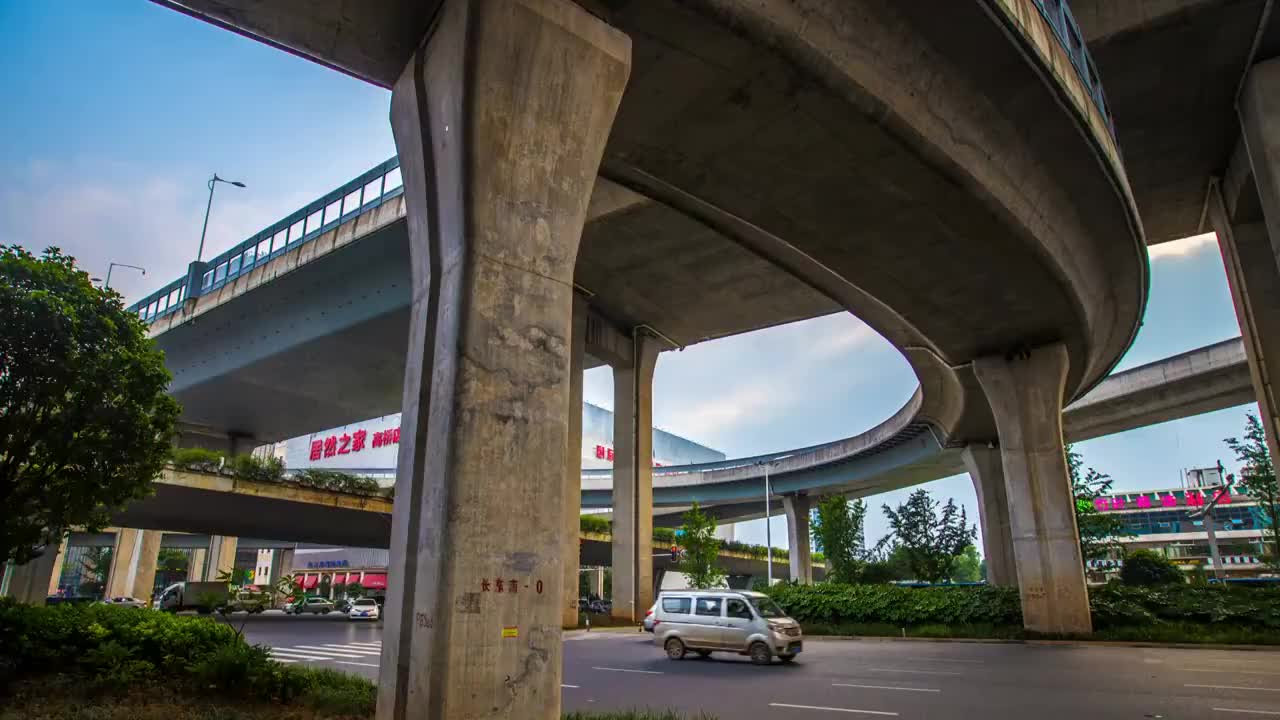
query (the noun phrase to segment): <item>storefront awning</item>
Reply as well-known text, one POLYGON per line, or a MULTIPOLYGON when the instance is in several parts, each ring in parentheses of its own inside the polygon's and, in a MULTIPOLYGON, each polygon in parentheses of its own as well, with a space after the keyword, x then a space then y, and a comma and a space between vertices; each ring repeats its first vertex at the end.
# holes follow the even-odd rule
POLYGON ((385 589, 387 586, 387 577, 385 573, 365 573, 363 581, 361 583, 366 589, 385 589))
POLYGON ((303 590, 308 590, 313 589, 317 586, 319 579, 318 575, 304 575, 301 583, 303 590))

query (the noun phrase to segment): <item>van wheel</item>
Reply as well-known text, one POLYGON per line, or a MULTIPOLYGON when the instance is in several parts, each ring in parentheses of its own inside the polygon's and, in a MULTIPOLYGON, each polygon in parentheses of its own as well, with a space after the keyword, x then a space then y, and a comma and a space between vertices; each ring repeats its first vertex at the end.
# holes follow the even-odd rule
POLYGON ((704 649, 699 649, 695 651, 701 658, 706 658, 711 655, 711 651, 704 649))
POLYGON ((762 642, 757 642, 752 644, 749 650, 749 654, 752 662, 757 665, 770 665, 772 658, 772 654, 768 646, 762 642))
POLYGON ((682 660, 686 653, 686 649, 684 644, 679 638, 670 638, 664 645, 668 658, 674 660, 682 660))

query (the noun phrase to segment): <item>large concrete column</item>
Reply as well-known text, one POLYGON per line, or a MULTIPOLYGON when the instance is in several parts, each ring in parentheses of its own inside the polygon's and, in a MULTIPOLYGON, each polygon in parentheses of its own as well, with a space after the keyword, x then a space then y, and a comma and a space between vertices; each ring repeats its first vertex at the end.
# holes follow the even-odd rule
POLYGON ((783 502, 788 524, 789 557, 790 563, 790 578, 794 583, 811 584, 813 580, 811 557, 810 518, 811 501, 808 495, 784 495, 783 502))
POLYGON ((141 553, 143 534, 141 530, 130 528, 118 528, 115 532, 115 538, 103 597, 110 598, 132 595, 134 583, 137 573, 137 561, 141 553))
POLYGON ((1255 65, 1248 73, 1238 104, 1245 158, 1234 158, 1226 180, 1232 187, 1234 203, 1224 201, 1221 183, 1211 184, 1207 216, 1216 234, 1234 304, 1267 443, 1272 457, 1280 457, 1280 403, 1274 383, 1280 380, 1280 198, 1280 103, 1275 95, 1280 92, 1280 62, 1273 60, 1255 65), (1252 184, 1244 179, 1252 174, 1252 184))
POLYGON ((196 548, 191 550, 187 579, 189 581, 201 581, 205 579, 205 573, 207 561, 207 550, 204 548, 196 548))
POLYGON ((207 561, 202 580, 217 581, 222 574, 234 569, 236 554, 238 547, 238 538, 230 536, 211 535, 207 555, 207 561))
POLYGON ((150 600, 154 594, 159 552, 163 537, 163 531, 144 530, 141 534, 141 543, 136 558, 135 574, 131 595, 136 598, 150 600))
POLYGON ((61 567, 62 557, 65 553, 65 538, 61 546, 46 546, 39 557, 23 565, 14 565, 10 567, 5 593, 19 602, 35 605, 43 605, 48 595, 50 587, 56 587, 57 575, 61 567))
POLYGON ((988 584, 995 586, 1013 586, 1017 584, 1017 579, 1004 474, 1000 449, 978 444, 970 444, 962 452, 962 457, 975 488, 982 532, 984 557, 986 563, 988 584))
POLYGON ((586 211, 608 134, 629 73, 630 40, 568 0, 445 0, 428 35, 393 88, 391 119, 404 180, 413 282, 400 449, 377 709, 378 720, 418 718, 559 718, 564 551, 563 547, 573 274, 586 211))
POLYGON ((619 620, 638 622, 653 603, 654 593, 652 535, 653 502, 652 481, 653 473, 652 380, 660 347, 657 339, 638 330, 633 337, 632 364, 628 367, 614 367, 614 428, 612 574, 612 616, 619 620))
POLYGON ((580 561, 581 474, 583 405, 583 375, 585 368, 585 342, 588 306, 585 297, 574 292, 569 354, 568 405, 565 461, 565 472, 562 503, 565 527, 562 542, 564 587, 561 625, 566 628, 576 627, 578 622, 578 596, 580 561))
POLYGON ((595 595, 598 598, 603 598, 605 590, 605 568, 597 566, 589 569, 589 578, 588 583, 590 593, 595 595))
POLYGON ((1010 528, 1025 626, 1028 630, 1049 633, 1090 633, 1092 626, 1075 516, 1074 502, 1063 445, 1062 424, 1063 395, 1069 360, 1065 346, 1059 343, 1037 348, 1020 355, 987 357, 973 361, 974 372, 992 408, 997 427, 1009 509, 1010 528))

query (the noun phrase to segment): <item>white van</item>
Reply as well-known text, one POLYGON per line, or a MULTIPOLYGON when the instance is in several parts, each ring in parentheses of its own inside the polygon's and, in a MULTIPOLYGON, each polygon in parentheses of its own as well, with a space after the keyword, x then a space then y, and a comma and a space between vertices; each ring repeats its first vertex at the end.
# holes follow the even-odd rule
POLYGON ((791 662, 803 647, 801 628, 797 622, 784 614, 768 596, 758 592, 723 590, 662 591, 657 601, 654 622, 655 643, 666 651, 669 658, 679 661, 691 650, 704 658, 714 651, 726 651, 749 656, 756 665, 768 665, 776 655, 782 662, 791 662))

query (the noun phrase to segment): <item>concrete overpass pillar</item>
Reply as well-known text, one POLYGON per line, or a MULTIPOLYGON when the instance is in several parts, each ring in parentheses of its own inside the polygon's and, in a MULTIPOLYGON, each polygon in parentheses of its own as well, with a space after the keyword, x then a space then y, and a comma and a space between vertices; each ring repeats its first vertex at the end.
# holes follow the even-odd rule
POLYGON ((1068 367, 1068 355, 1065 346, 1057 342, 1019 355, 986 357, 973 361, 974 372, 991 406, 996 423, 1006 487, 1012 543, 1026 629, 1048 633, 1089 633, 1093 629, 1075 519, 1074 502, 1063 445, 1062 424, 1063 393, 1068 367))
POLYGON ((962 452, 964 463, 974 485, 982 530, 984 557, 986 563, 988 584, 995 586, 1016 586, 1017 578, 1010 524, 1010 510, 1007 497, 1001 453, 1000 449, 978 444, 970 444, 962 452))
POLYGON ((660 347, 656 338, 638 330, 633 336, 632 365, 628 367, 614 367, 614 435, 612 565, 612 616, 616 619, 632 622, 640 621, 653 602, 654 593, 652 534, 653 529, 652 380, 660 347))
POLYGON ((7 565, 8 569, 4 590, 4 596, 11 597, 20 602, 33 605, 44 605, 46 598, 56 590, 66 550, 66 537, 59 546, 46 546, 41 556, 23 565, 7 565))
POLYGON ((203 581, 205 578, 205 570, 207 562, 207 550, 204 548, 194 548, 191 551, 187 577, 187 581, 203 581))
POLYGON ((152 596, 162 532, 119 527, 116 534, 105 592, 106 597, 130 596, 148 601, 152 596))
POLYGON ((565 510, 573 276, 584 219, 606 141, 630 70, 630 40, 569 0, 444 0, 433 25, 392 89, 391 120, 404 181, 413 283, 399 460, 377 709, 378 720, 422 718, 559 718, 565 510))
POLYGON ((585 368, 585 342, 588 306, 585 297, 574 292, 569 352, 568 407, 563 498, 564 533, 562 538, 563 572, 564 584, 561 625, 565 628, 576 628, 578 621, 578 596, 581 542, 580 537, 583 398, 583 375, 585 368))
POLYGON ((221 575, 234 569, 236 554, 238 547, 238 538, 229 536, 217 535, 211 535, 206 557, 207 561, 202 580, 216 581, 221 575))
POLYGON ((1238 106, 1248 171, 1241 167, 1232 179, 1238 185, 1249 185, 1238 180, 1251 171, 1256 193, 1249 187, 1232 188, 1240 193, 1232 211, 1223 197, 1221 183, 1211 184, 1207 215, 1217 236, 1250 369, 1252 383, 1271 457, 1280 458, 1280 403, 1274 383, 1280 379, 1280 164, 1280 100, 1275 96, 1280 90, 1280 61, 1271 60, 1254 66, 1247 75, 1238 106), (1261 210, 1261 222, 1257 215, 1258 204, 1261 210))
POLYGON ((792 581, 804 584, 812 584, 813 579, 811 555, 810 518, 811 501, 807 495, 785 495, 783 501, 788 523, 789 557, 790 563, 790 577, 792 581))

